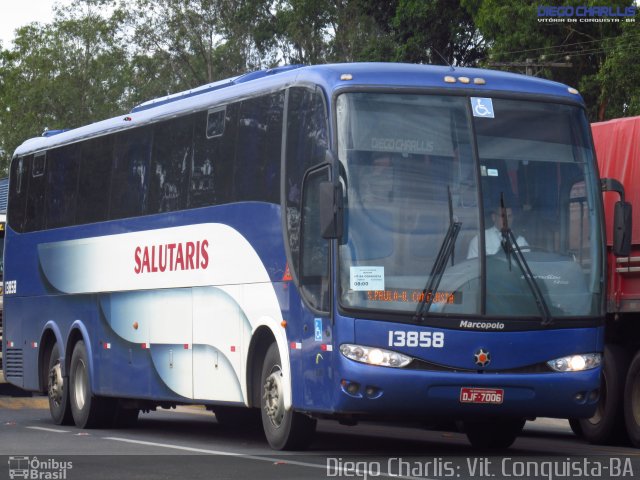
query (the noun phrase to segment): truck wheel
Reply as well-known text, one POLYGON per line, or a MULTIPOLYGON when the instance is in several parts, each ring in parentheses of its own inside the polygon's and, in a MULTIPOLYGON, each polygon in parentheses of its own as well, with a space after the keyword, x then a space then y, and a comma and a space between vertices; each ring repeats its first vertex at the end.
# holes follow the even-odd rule
POLYGON ((524 419, 507 419, 509 420, 487 421, 474 421, 464 422, 464 429, 469 441, 474 448, 481 450, 500 450, 505 449, 511 446, 521 432, 526 422, 524 419))
POLYGON ((69 425, 73 424, 73 420, 70 407, 68 389, 62 373, 62 368, 59 358, 60 357, 58 345, 54 344, 49 356, 47 373, 48 377, 47 388, 50 414, 54 422, 59 425, 69 425))
POLYGON ((108 422, 112 416, 108 410, 105 400, 99 397, 92 395, 90 377, 88 356, 84 342, 80 340, 75 345, 71 359, 69 378, 69 393, 71 410, 74 422, 80 428, 95 428, 101 426, 103 422, 108 422))
POLYGON ((627 356, 625 350, 617 345, 605 345, 604 362, 601 380, 600 397, 595 415, 587 419, 579 419, 583 438, 593 444, 607 444, 620 442, 624 435, 624 423, 622 403, 624 384, 627 368, 627 356))
POLYGON ((626 429, 629 438, 631 442, 635 447, 640 448, 640 353, 637 353, 632 361, 627 374, 624 392, 624 413, 626 429))
POLYGON ((284 390, 281 363, 277 343, 272 343, 267 351, 262 368, 261 381, 262 388, 261 409, 261 415, 264 432, 268 442, 272 448, 279 450, 297 450, 306 448, 312 440, 316 425, 316 420, 297 412, 292 409, 286 410, 284 406, 284 390))

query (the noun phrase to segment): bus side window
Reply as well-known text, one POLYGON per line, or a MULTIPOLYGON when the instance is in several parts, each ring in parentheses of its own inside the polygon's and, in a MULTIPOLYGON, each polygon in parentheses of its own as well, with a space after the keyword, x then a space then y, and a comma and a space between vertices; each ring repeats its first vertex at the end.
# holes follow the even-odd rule
POLYGON ((154 131, 153 150, 150 177, 149 204, 148 213, 155 213, 179 210, 186 208, 188 187, 192 163, 193 147, 193 124, 194 116, 190 115, 161 123, 155 126, 154 131))
POLYGON ((329 242, 323 238, 320 229, 320 217, 319 210, 320 198, 319 194, 321 182, 329 180, 329 167, 323 167, 318 170, 311 171, 305 178, 303 190, 301 225, 300 280, 301 289, 313 307, 323 311, 328 311, 330 307, 329 288, 329 242))
POLYGON ((75 218, 80 148, 78 144, 75 144, 51 150, 47 153, 47 172, 46 176, 47 186, 46 216, 45 227, 50 228, 64 227, 74 224, 75 218))
POLYGON ((22 232, 24 225, 27 199, 28 179, 30 175, 30 169, 33 158, 31 154, 30 156, 15 158, 11 166, 10 177, 9 206, 8 211, 9 217, 8 219, 10 227, 19 232, 22 232))
POLYGON ((79 177, 77 210, 76 215, 76 223, 81 224, 102 221, 108 219, 108 198, 112 171, 113 147, 113 135, 109 135, 90 140, 82 144, 82 150, 79 177))
POLYGON ((298 278, 299 273, 300 251, 301 204, 302 182, 307 171, 324 162, 327 145, 327 116, 323 96, 319 90, 299 87, 293 87, 288 90, 286 137, 286 151, 284 180, 284 199, 288 247, 291 256, 290 265, 294 277, 298 278))
POLYGON ((199 113, 195 115, 193 166, 189 187, 189 208, 194 208, 228 203, 232 201, 233 180, 233 160, 235 156, 236 126, 237 121, 238 103, 210 109, 208 112, 199 113))
POLYGON ((27 196, 26 211, 24 223, 24 230, 27 232, 39 230, 43 228, 44 221, 45 195, 46 190, 45 186, 46 178, 45 174, 47 157, 45 153, 34 155, 32 163, 31 173, 28 177, 29 187, 27 196))
POLYGON ((148 190, 150 173, 149 166, 151 147, 151 135, 150 128, 142 128, 116 134, 115 145, 113 175, 111 184, 110 207, 110 218, 114 219, 139 216, 145 214, 148 197, 148 190))
POLYGON ((237 201, 267 201, 273 203, 279 203, 279 189, 281 154, 281 141, 284 92, 279 92, 246 100, 241 103, 238 125, 238 131, 234 181, 237 201))

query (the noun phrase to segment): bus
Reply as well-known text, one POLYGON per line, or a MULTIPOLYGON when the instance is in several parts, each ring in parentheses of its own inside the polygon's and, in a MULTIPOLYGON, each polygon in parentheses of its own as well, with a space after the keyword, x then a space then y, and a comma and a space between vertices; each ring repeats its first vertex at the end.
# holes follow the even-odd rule
MULTIPOLYGON (((0 178, 0 344, 2 343, 3 331, 3 323, 2 319, 3 305, 3 283, 4 257, 3 253, 4 249, 4 239, 6 220, 6 215, 8 195, 8 178, 0 178)), ((0 347, 0 381, 3 381, 3 376, 2 372, 3 368, 2 356, 2 352, 0 347)))
POLYGON ((363 63, 310 66, 295 65, 254 72, 140 104, 129 113, 90 125, 25 141, 14 153, 10 169, 5 288, 6 380, 26 390, 47 392, 53 422, 85 428, 132 424, 142 411, 188 404, 206 405, 221 423, 260 425, 273 449, 302 449, 311 443, 318 418, 349 424, 376 419, 423 422, 434 419, 461 422, 472 446, 504 449, 513 443, 527 419, 538 417, 581 418, 592 417, 598 401, 603 347, 605 245, 601 188, 583 99, 575 89, 545 80, 489 70, 402 64, 363 63))

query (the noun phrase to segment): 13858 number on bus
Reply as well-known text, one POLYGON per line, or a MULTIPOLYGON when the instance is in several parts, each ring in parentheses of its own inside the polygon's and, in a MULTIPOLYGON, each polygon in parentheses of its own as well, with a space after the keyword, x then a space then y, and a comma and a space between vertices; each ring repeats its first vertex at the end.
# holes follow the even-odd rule
POLYGON ((444 348, 444 332, 416 331, 407 331, 403 330, 397 331, 390 330, 388 333, 388 347, 411 347, 434 348, 444 348))

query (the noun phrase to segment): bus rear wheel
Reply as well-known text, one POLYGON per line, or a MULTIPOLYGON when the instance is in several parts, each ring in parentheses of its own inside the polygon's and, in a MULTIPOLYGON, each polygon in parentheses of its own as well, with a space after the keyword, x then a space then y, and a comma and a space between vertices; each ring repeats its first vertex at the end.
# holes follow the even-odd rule
POLYGON ((111 425, 109 425, 108 416, 104 426, 111 426, 115 428, 133 428, 137 423, 140 412, 138 408, 126 408, 119 405, 117 399, 109 399, 105 398, 101 399, 104 403, 104 410, 107 415, 111 414, 111 425), (112 402, 111 406, 109 402, 112 402))
POLYGON ((316 425, 316 420, 291 409, 287 410, 284 405, 284 391, 283 378, 280 355, 276 343, 272 343, 267 351, 262 368, 261 381, 262 388, 261 407, 261 415, 264 432, 268 442, 272 448, 279 450, 298 450, 306 448, 312 440, 316 425))
POLYGON ((485 421, 472 421, 464 422, 464 428, 468 439, 474 448, 481 450, 498 450, 505 449, 511 446, 521 432, 526 422, 524 419, 503 419, 505 420, 485 421))
POLYGON ((58 345, 56 342, 51 349, 48 361, 47 378, 47 389, 50 413, 54 422, 59 425, 70 425, 74 422, 71 413, 67 382, 64 380, 58 345))
POLYGON ((80 340, 75 345, 71 359, 69 377, 69 392, 71 411, 76 426, 80 428, 95 428, 101 426, 105 422, 111 420, 105 399, 92 395, 90 377, 88 355, 84 342, 80 340))
POLYGON ((629 368, 626 379, 624 395, 624 413, 626 430, 630 441, 635 447, 640 448, 640 351, 635 356, 629 368))

